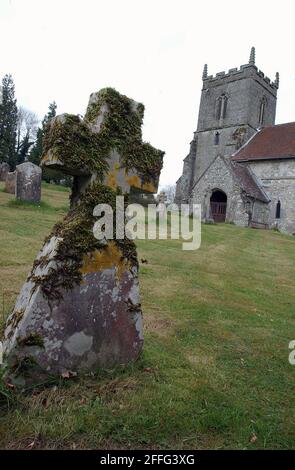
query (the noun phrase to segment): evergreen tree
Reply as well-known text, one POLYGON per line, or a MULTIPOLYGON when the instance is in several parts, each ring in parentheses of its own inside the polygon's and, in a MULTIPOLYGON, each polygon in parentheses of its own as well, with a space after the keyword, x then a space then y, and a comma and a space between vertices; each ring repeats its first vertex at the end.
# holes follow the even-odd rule
POLYGON ((43 138, 46 126, 51 119, 56 116, 56 110, 57 106, 55 102, 53 102, 49 104, 49 109, 47 113, 44 117, 42 121, 42 127, 38 129, 37 133, 37 137, 34 145, 30 153, 29 160, 34 163, 34 164, 39 165, 43 149, 43 138))
POLYGON ((16 162, 16 143, 17 121, 18 114, 15 96, 15 86, 11 75, 5 75, 2 81, 2 99, 0 103, 0 162, 6 162, 10 165, 10 169, 14 170, 16 162))
POLYGON ((30 138, 29 134, 26 134, 22 139, 20 144, 18 153, 17 154, 17 164, 20 164, 24 162, 27 158, 28 153, 30 148, 33 144, 33 142, 30 142, 30 138))
POLYGON ((55 102, 55 101, 49 104, 49 108, 48 112, 45 116, 42 122, 43 128, 44 130, 45 125, 54 117, 56 116, 56 110, 57 106, 55 102))
POLYGON ((42 152, 42 146, 43 132, 41 128, 38 128, 36 141, 35 141, 34 145, 31 150, 29 157, 29 161, 30 161, 35 164, 38 165, 40 164, 40 160, 42 152))
MULTIPOLYGON (((42 121, 42 127, 38 129, 37 134, 36 140, 31 150, 29 157, 29 161, 37 165, 40 165, 40 162, 43 151, 43 138, 45 133, 46 127, 50 120, 56 116, 56 110, 57 106, 55 102, 49 103, 49 108, 47 113, 44 117, 42 121)), ((71 186, 72 182, 72 178, 64 175, 61 171, 51 169, 43 168, 42 175, 43 180, 49 182, 53 182, 59 185, 62 180, 66 186, 71 186)))

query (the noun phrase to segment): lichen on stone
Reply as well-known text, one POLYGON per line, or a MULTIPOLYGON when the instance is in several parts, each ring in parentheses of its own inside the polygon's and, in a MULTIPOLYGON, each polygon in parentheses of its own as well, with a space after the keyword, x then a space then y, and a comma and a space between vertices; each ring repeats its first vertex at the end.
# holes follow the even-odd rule
POLYGON ((43 155, 41 164, 45 166, 49 160, 52 168, 62 166, 66 169, 70 169, 69 174, 96 174, 102 182, 102 176, 107 170, 107 160, 112 149, 117 149, 122 158, 121 165, 128 169, 135 168, 144 181, 148 181, 160 173, 162 167, 164 152, 154 148, 148 143, 142 142, 142 133, 141 129, 144 111, 144 106, 140 103, 136 103, 126 96, 122 95, 112 88, 106 88, 95 94, 95 98, 88 106, 84 120, 77 116, 69 114, 65 114, 52 120, 48 123, 44 138, 44 144, 43 155), (94 131, 98 119, 102 119, 99 131, 94 131), (102 118, 102 108, 106 110, 102 118))
MULTIPOLYGON (((70 210, 61 223, 56 224, 51 233, 46 239, 44 243, 48 242, 53 236, 60 238, 54 258, 55 265, 50 267, 45 275, 36 275, 35 272, 40 265, 44 266, 44 257, 39 258, 35 262, 31 273, 30 280, 34 282, 36 288, 40 286, 44 295, 51 299, 62 299, 62 290, 69 290, 81 283, 83 276, 83 262, 85 256, 90 257, 97 250, 101 251, 106 250, 108 246, 95 238, 93 234, 93 226, 97 219, 93 214, 94 207, 99 203, 107 203, 112 207, 114 214, 114 221, 116 210, 116 197, 119 192, 107 187, 98 182, 93 182, 87 188, 85 192, 81 196, 80 202, 77 206, 70 210)), ((114 243, 117 247, 116 258, 114 261, 118 262, 118 250, 120 250, 122 261, 125 259, 126 269, 137 265, 137 261, 136 248, 134 242, 126 237, 122 240, 116 239, 114 226, 114 243)), ((103 269, 103 264, 97 268, 103 269)))
POLYGON ((142 132, 141 127, 143 122, 144 110, 144 105, 141 103, 136 103, 126 96, 122 95, 112 88, 105 88, 98 93, 95 100, 88 105, 85 120, 94 125, 100 113, 103 105, 107 106, 100 132, 101 137, 103 141, 108 143, 109 150, 116 148, 120 153, 122 157, 124 165, 128 169, 135 168, 144 180, 148 180, 154 178, 155 174, 159 174, 162 168, 164 152, 156 149, 148 143, 142 142, 142 132))
POLYGON ((93 133, 89 127, 79 116, 68 114, 64 114, 63 116, 56 118, 48 123, 44 138, 42 164, 45 165, 49 154, 52 161, 56 158, 56 167, 59 167, 60 161, 66 167, 73 169, 78 172, 95 173, 102 176, 103 172, 107 170, 106 160, 109 150, 106 144, 98 134, 93 133))
POLYGON ((11 327, 11 333, 16 328, 23 317, 25 310, 24 308, 20 308, 22 309, 15 310, 8 319, 6 325, 11 327))

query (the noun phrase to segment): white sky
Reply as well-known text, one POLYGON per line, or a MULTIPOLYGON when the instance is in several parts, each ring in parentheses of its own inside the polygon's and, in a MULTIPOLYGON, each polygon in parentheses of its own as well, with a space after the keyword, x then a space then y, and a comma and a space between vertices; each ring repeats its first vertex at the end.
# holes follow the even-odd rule
POLYGON ((294 34, 295 0, 249 0, 242 2, 231 0, 199 2, 193 0, 0 0, 0 77, 10 72, 15 80, 18 103, 37 113, 41 119, 47 111, 49 102, 56 100, 59 114, 64 112, 84 114, 90 93, 106 86, 113 86, 120 92, 145 104, 144 139, 167 152, 161 177, 161 185, 174 183, 182 172, 182 160, 188 153, 190 141, 196 128, 203 66, 206 61, 211 74, 247 63, 252 44, 256 47, 256 65, 273 80, 276 71, 280 71, 280 85, 277 110, 277 123, 295 121, 295 85, 294 34))

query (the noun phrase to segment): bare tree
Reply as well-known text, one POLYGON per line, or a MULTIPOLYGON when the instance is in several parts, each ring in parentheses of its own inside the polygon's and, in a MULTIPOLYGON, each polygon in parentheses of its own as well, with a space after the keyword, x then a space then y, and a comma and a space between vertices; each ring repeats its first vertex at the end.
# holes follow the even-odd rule
POLYGON ((30 148, 33 144, 36 139, 37 132, 38 128, 39 120, 35 113, 23 107, 18 107, 17 132, 17 139, 16 150, 18 163, 23 162, 27 157, 28 152, 30 148))
POLYGON ((162 188, 161 192, 164 192, 166 195, 167 199, 166 199, 168 204, 172 204, 173 203, 175 198, 176 186, 175 184, 170 184, 172 185, 168 185, 162 188))

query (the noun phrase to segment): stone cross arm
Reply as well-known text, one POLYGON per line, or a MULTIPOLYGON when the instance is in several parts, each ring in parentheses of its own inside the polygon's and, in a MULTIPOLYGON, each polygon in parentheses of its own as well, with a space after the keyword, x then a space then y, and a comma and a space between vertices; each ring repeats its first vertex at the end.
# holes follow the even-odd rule
POLYGON ((44 150, 41 163, 43 167, 58 169, 64 173, 74 176, 78 190, 82 192, 91 181, 98 180, 102 183, 114 189, 120 188, 124 194, 134 190, 153 193, 157 192, 159 177, 162 166, 164 152, 156 149, 148 143, 143 142, 141 128, 144 112, 144 106, 110 88, 106 88, 91 94, 86 113, 84 118, 69 114, 63 114, 52 119, 48 125, 44 139, 44 150))

